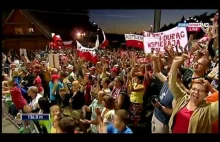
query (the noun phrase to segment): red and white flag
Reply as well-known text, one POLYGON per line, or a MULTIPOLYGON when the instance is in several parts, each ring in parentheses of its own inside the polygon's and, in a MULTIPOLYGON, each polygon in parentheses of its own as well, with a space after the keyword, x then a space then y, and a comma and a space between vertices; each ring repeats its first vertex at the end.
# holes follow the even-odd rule
POLYGON ((77 46, 77 53, 79 57, 84 59, 88 61, 90 61, 94 63, 98 62, 98 58, 96 52, 97 48, 98 49, 99 44, 98 35, 97 38, 96 43, 94 48, 90 48, 84 47, 76 40, 77 46))
POLYGON ((105 49, 109 44, 109 42, 106 38, 104 31, 102 31, 103 37, 103 41, 100 47, 101 48, 105 49))
POLYGON ((73 48, 72 41, 64 41, 63 44, 66 49, 68 49, 73 48))
POLYGON ((144 44, 143 39, 144 41, 144 36, 143 35, 129 34, 125 34, 126 46, 136 47, 142 49, 144 49, 144 44))

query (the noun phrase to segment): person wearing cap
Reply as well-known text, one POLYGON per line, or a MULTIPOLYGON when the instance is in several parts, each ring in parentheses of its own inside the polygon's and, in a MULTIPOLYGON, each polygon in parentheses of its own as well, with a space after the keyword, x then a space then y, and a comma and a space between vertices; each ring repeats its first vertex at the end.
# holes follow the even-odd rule
POLYGON ((63 88, 63 84, 61 83, 59 79, 60 79, 60 76, 57 74, 53 74, 51 77, 51 81, 49 82, 50 94, 50 100, 52 105, 53 105, 57 104, 60 97, 59 94, 59 89, 62 88, 63 88))
POLYGON ((74 69, 74 67, 73 66, 69 64, 66 68, 68 73, 69 73, 68 79, 69 78, 73 78, 68 81, 72 82, 75 78, 75 75, 73 71, 74 69))
POLYGON ((34 85, 38 88, 39 93, 42 95, 44 95, 44 88, 42 86, 42 81, 40 77, 38 76, 37 76, 34 81, 34 85))

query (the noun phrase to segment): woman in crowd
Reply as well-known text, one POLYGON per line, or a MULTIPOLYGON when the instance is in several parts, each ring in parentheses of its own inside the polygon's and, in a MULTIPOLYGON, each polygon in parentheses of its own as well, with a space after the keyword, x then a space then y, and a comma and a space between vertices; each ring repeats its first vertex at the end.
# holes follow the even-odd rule
POLYGON ((106 125, 112 123, 113 123, 114 116, 115 112, 115 102, 114 98, 108 95, 105 95, 103 98, 102 104, 103 102, 104 108, 103 107, 102 111, 98 108, 95 109, 96 113, 96 114, 98 117, 99 133, 105 133, 106 131, 106 125))
POLYGON ((115 100, 115 105, 116 103, 115 109, 123 109, 128 110, 130 106, 130 102, 129 97, 127 94, 126 88, 124 86, 123 77, 119 76, 117 76, 116 78, 115 76, 114 83, 114 87, 111 93, 111 95, 115 100))
POLYGON ((98 98, 95 98, 89 107, 87 106, 84 107, 85 111, 88 112, 92 112, 91 116, 91 120, 89 120, 85 119, 80 121, 85 124, 90 124, 91 132, 92 133, 98 133, 99 131, 98 132, 99 128, 98 121, 98 117, 97 117, 95 109, 98 108, 101 112, 103 109, 103 103, 102 105, 103 97, 106 95, 105 92, 101 91, 99 91, 97 97, 98 98))
POLYGON ((84 95, 85 85, 85 84, 80 85, 80 82, 76 80, 75 82, 74 80, 72 84, 73 88, 72 86, 72 90, 71 92, 72 96, 69 100, 69 102, 71 106, 72 111, 71 114, 72 117, 77 120, 80 120, 82 112, 82 108, 84 104, 85 105, 84 95))
POLYGON ((205 102, 205 98, 207 97, 210 90, 211 86, 208 82, 208 81, 201 79, 197 79, 193 80, 190 89, 190 95, 187 95, 187 93, 181 89, 179 85, 177 83, 177 72, 178 68, 182 65, 185 60, 187 56, 185 55, 186 56, 177 57, 174 59, 170 70, 169 77, 169 87, 176 101, 176 104, 173 110, 169 123, 170 132, 173 133, 211 133, 212 131, 212 126, 211 122, 217 121, 218 117, 218 112, 219 110, 218 105, 219 107, 218 101, 210 104, 205 102))
POLYGON ((106 94, 110 94, 111 92, 111 91, 108 86, 109 86, 110 82, 110 79, 107 77, 103 78, 102 77, 101 86, 102 84, 102 89, 105 93, 106 94))
MULTIPOLYGON (((141 118, 142 109, 142 105, 144 92, 145 91, 143 83, 144 79, 144 76, 142 74, 138 75, 135 79, 135 82, 132 84, 130 84, 130 89, 131 93, 130 98, 131 105, 130 106, 129 111, 131 114, 131 119, 134 123, 134 127, 136 128, 141 118)), ((130 83, 132 78, 130 75, 130 83)))

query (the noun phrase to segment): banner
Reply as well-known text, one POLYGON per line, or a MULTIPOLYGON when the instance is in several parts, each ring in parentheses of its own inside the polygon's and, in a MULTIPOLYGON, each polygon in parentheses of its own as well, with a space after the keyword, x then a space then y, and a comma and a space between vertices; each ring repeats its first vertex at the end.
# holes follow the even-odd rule
POLYGON ((77 47, 77 52, 79 57, 84 59, 88 61, 90 61, 94 63, 96 63, 98 60, 97 54, 96 53, 98 49, 99 44, 98 35, 97 38, 96 42, 95 47, 91 48, 83 47, 76 39, 77 47))
POLYGON ((60 68, 59 59, 59 54, 49 54, 49 66, 55 68, 59 69, 60 68))
POLYGON ((156 52, 157 51, 159 50, 163 52, 164 51, 164 47, 169 46, 180 46, 184 47, 187 44, 188 40, 187 34, 186 27, 176 27, 167 31, 154 33, 150 32, 144 32, 144 47, 145 53, 151 53, 152 48, 154 48, 156 52))
POLYGON ((23 56, 27 56, 27 52, 26 49, 20 49, 20 56, 25 55, 23 56))
POLYGON ((144 47, 143 41, 144 39, 143 35, 129 34, 125 34, 126 46, 136 47, 139 48, 143 49, 144 47))
POLYGON ((72 41, 64 41, 63 44, 66 49, 70 49, 73 48, 72 41))
POLYGON ((142 58, 138 58, 137 61, 142 64, 146 64, 151 62, 153 61, 149 58, 146 57, 142 58))

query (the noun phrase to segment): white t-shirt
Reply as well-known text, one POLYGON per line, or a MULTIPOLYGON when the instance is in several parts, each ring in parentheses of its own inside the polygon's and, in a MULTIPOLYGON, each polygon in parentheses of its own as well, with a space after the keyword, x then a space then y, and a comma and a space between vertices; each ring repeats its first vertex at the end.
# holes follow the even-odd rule
POLYGON ((110 110, 106 113, 104 115, 104 113, 106 109, 107 108, 104 108, 101 113, 101 117, 103 118, 103 122, 106 123, 113 123, 115 112, 115 110, 110 110))
POLYGON ((33 110, 37 110, 35 109, 39 108, 38 103, 39 98, 43 97, 42 96, 41 94, 37 94, 36 98, 31 101, 29 105, 32 106, 33 110))

